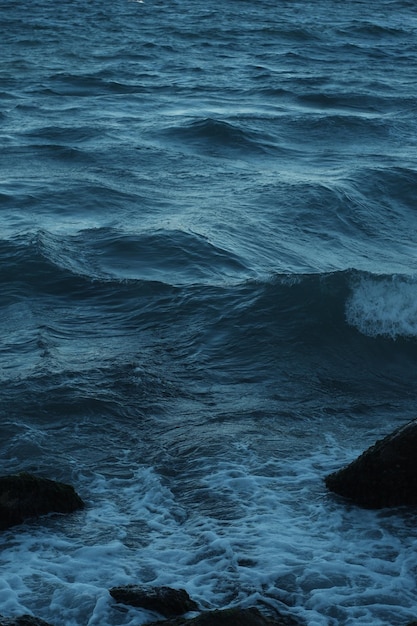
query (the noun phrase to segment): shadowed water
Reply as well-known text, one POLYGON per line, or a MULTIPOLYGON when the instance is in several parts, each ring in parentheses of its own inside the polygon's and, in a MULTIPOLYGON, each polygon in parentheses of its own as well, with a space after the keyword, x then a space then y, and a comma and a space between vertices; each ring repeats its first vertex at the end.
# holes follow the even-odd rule
POLYGON ((47 517, 1 534, 0 614, 34 614, 58 626, 132 626, 150 620, 146 612, 114 606, 107 589, 130 582, 183 587, 205 608, 258 604, 304 619, 309 626, 403 626, 416 615, 414 514, 406 510, 362 511, 327 494, 323 478, 394 428, 416 417, 417 311, 415 190, 417 181, 415 72, 417 53, 415 9, 411 2, 306 2, 181 0, 32 2, 15 3, 0 1, 2 60, 0 71, 0 238, 1 282, 0 437, 2 474, 24 470, 72 483, 88 505, 85 510, 67 517, 47 517))

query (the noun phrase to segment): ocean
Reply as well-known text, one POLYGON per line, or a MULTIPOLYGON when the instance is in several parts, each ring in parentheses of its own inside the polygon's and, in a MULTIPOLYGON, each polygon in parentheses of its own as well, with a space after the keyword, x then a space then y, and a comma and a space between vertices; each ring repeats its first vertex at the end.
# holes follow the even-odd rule
POLYGON ((258 605, 289 614, 311 626, 403 626, 417 616, 417 516, 410 508, 363 510, 327 492, 324 476, 348 463, 378 439, 417 416, 417 10, 410 0, 223 0, 64 0, 0 0, 0 174, 1 475, 24 471, 74 485, 87 507, 72 515, 36 519, 1 533, 0 614, 10 617, 28 612, 57 626, 137 626, 150 620, 149 612, 115 605, 107 589, 130 583, 185 588, 203 609, 258 605))

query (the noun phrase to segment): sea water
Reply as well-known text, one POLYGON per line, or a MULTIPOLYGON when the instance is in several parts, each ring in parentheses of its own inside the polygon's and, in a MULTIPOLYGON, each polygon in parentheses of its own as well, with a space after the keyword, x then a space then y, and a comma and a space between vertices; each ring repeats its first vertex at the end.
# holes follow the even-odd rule
POLYGON ((328 493, 323 479, 386 434, 415 417, 417 349, 416 104, 417 16, 413 2, 374 1, 178 0, 0 1, 1 56, 0 77, 1 440, 1 474, 24 471, 73 484, 87 508, 72 515, 43 517, 1 533, 0 613, 9 617, 27 612, 58 626, 134 626, 157 616, 114 603, 107 589, 129 583, 184 587, 203 609, 253 605, 293 615, 311 626, 401 626, 416 617, 417 535, 414 510, 363 510, 328 493))

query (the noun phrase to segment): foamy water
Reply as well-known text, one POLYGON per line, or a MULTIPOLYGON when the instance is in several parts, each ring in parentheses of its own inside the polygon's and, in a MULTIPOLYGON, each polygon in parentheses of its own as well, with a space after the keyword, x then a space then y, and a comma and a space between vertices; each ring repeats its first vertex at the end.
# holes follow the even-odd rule
POLYGON ((147 467, 139 467, 124 478, 92 475, 82 485, 82 494, 88 491, 87 509, 66 519, 62 516, 53 517, 4 533, 1 558, 3 573, 0 593, 3 611, 13 614, 29 612, 55 623, 95 625, 144 624, 153 616, 148 612, 116 605, 108 593, 109 587, 136 582, 185 588, 203 609, 260 604, 304 619, 311 625, 362 624, 379 623, 404 624, 413 617, 416 565, 413 550, 416 534, 413 518, 407 511, 368 511, 344 504, 326 492, 322 478, 358 451, 342 451, 330 437, 319 451, 291 462, 275 458, 261 461, 248 447, 232 446, 229 459, 211 463, 201 460, 183 482, 190 492, 174 494, 163 479, 147 467))
POLYGON ((417 283, 414 277, 406 276, 394 276, 388 277, 362 278, 354 288, 353 293, 347 304, 346 311, 347 322, 358 328, 364 335, 375 336, 385 336, 395 339, 399 337, 407 337, 412 338, 417 336, 417 283))

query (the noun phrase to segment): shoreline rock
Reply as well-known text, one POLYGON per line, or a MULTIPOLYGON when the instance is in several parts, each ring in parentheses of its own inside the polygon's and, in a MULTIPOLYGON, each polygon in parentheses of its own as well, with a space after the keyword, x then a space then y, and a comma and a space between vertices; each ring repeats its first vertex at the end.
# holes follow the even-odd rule
POLYGON ((370 447, 351 463, 345 467, 325 477, 325 484, 329 490, 340 495, 365 508, 373 509, 406 505, 417 506, 417 419, 397 429, 370 447))
POLYGON ((24 615, 16 617, 11 618, 7 618, 0 615, 0 626, 52 626, 52 625, 39 618, 33 617, 29 615, 24 615))
POLYGON ((138 585, 128 585, 113 588, 108 591, 116 601, 136 607, 156 612, 162 615, 167 619, 154 621, 150 619, 148 623, 154 626, 237 626, 296 626, 301 626, 300 622, 289 616, 278 614, 268 618, 255 607, 247 608, 239 608, 239 607, 200 612, 196 615, 186 615, 200 610, 197 603, 191 599, 185 589, 175 589, 168 587, 149 587, 138 585))
POLYGON ((192 600, 184 589, 173 589, 169 587, 149 587, 131 584, 119 587, 115 587, 109 590, 110 594, 117 602, 157 612, 166 617, 175 617, 193 611, 199 610, 197 603, 192 600))
POLYGON ((256 607, 246 608, 236 608, 208 611, 203 612, 196 617, 190 618, 183 617, 156 622, 152 622, 151 626, 301 626, 301 623, 289 616, 279 615, 272 617, 268 617, 262 614, 256 607))
POLYGON ((84 503, 72 486, 44 478, 38 477, 25 472, 17 474, 0 477, 0 531, 22 523, 31 518, 37 517, 51 513, 70 513, 84 507, 84 503))

